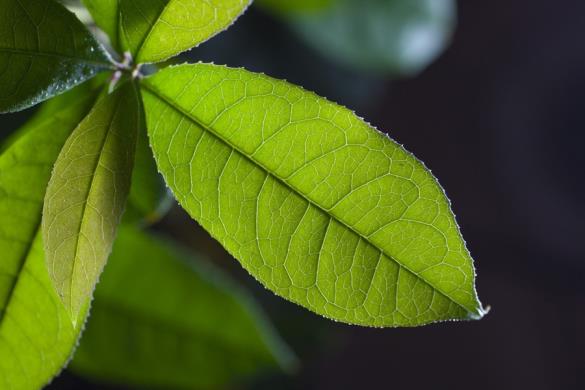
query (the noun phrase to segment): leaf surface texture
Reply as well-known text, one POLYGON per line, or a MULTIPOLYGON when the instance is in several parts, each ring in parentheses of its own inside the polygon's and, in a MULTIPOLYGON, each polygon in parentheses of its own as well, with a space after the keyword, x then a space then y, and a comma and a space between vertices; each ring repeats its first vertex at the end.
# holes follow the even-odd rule
POLYGON ((88 115, 71 134, 58 157, 48 186, 44 204, 42 230, 48 270, 58 293, 74 320, 82 306, 91 295, 98 278, 108 258, 129 191, 138 130, 141 125, 141 108, 135 85, 128 82, 112 94, 103 96, 88 115))
POLYGON ((429 171, 413 156, 396 143, 364 122, 350 111, 291 84, 247 71, 203 64, 169 67, 144 81, 143 94, 149 135, 159 169, 181 205, 262 283, 277 294, 327 317, 350 323, 374 326, 413 326, 446 319, 480 318, 484 313, 475 293, 473 264, 443 190, 429 171))
POLYGON ((97 72, 111 67, 109 58, 102 47, 76 17, 61 5, 52 0, 36 1, 0 0, 0 86, 0 113, 22 110, 67 90, 94 76, 97 72))
POLYGON ((200 44, 228 27, 246 8, 251 0, 154 0, 146 2, 135 0, 120 0, 119 4, 121 18, 120 29, 120 38, 124 49, 131 52, 137 63, 146 63, 159 62, 169 58, 200 44))

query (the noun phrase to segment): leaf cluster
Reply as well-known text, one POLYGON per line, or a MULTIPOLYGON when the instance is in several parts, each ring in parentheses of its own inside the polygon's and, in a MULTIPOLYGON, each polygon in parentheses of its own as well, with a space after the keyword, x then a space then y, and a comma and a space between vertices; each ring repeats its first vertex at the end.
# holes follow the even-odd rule
POLYGON ((185 254, 129 224, 138 220, 154 220, 168 204, 166 185, 179 204, 234 256, 253 277, 274 293, 325 317, 352 324, 381 327, 416 326, 444 320, 482 318, 484 311, 476 295, 473 262, 461 236, 447 197, 429 170, 408 151, 349 110, 290 83, 240 69, 203 63, 164 67, 163 62, 207 40, 229 26, 249 5, 249 0, 83 0, 96 23, 108 36, 108 50, 61 4, 53 0, 0 0, 0 112, 18 111, 53 97, 0 153, 0 384, 7 389, 39 388, 48 382, 69 359, 88 315, 94 290, 106 263, 110 262, 96 291, 91 318, 72 368, 92 377, 135 385, 199 388, 216 387, 231 377, 242 376, 270 366, 292 367, 295 360, 245 295, 204 267, 185 265, 185 254), (160 69, 150 76, 143 74, 148 63, 160 69), (199 366, 203 375, 191 375, 189 365, 199 366), (160 355, 176 357, 161 364, 160 355))

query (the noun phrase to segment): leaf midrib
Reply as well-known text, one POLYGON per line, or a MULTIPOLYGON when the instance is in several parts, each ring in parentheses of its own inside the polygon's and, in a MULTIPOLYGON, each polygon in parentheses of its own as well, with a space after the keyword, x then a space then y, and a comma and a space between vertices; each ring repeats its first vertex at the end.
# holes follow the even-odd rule
POLYGON ((41 213, 39 213, 38 219, 35 225, 33 239, 27 243, 21 259, 18 266, 15 276, 14 280, 11 285, 4 301, 4 307, 0 309, 0 324, 2 324, 5 315, 13 296, 19 281, 20 274, 24 271, 24 267, 31 252, 37 236, 38 236, 41 228, 41 213))
POLYGON ((171 2, 171 0, 168 0, 166 4, 161 9, 155 20, 155 21, 149 29, 147 33, 144 35, 139 44, 137 47, 135 56, 137 61, 141 60, 140 59, 140 55, 143 49, 150 37, 165 11, 171 2))
MULTIPOLYGON (((75 246, 75 252, 69 280, 69 293, 70 297, 69 302, 69 309, 70 313, 74 313, 73 308, 73 278, 77 264, 78 264, 80 240, 81 239, 82 231, 85 225, 86 219, 86 213, 88 202, 91 196, 94 186, 94 182, 97 176, 96 171, 103 156, 103 151, 111 132, 114 119, 118 113, 121 106, 120 104, 116 104, 114 110, 108 121, 108 129, 105 133, 99 149, 99 153, 95 161, 95 163, 92 169, 92 176, 86 191, 87 195, 83 204, 79 226, 77 230, 75 246)), ((74 326, 76 326, 76 318, 72 318, 74 326)), ((87 115, 90 117, 91 113, 87 115)))
POLYGON ((106 61, 100 62, 102 61, 92 60, 86 58, 63 54, 58 53, 46 52, 31 50, 0 47, 0 52, 5 52, 18 55, 28 56, 35 57, 33 56, 43 57, 63 59, 67 60, 76 61, 104 68, 114 69, 114 65, 106 61))
POLYGON ((192 121, 201 128, 210 133, 229 147, 236 151, 286 187, 303 198, 306 201, 351 231, 370 245, 375 248, 392 261, 409 272, 439 293, 462 308, 471 315, 475 315, 479 312, 477 308, 470 309, 464 304, 459 302, 426 279, 397 260, 371 241, 368 237, 357 231, 351 226, 316 203, 275 173, 270 170, 261 163, 257 161, 231 142, 227 140, 211 128, 200 121, 177 104, 170 98, 150 84, 149 80, 144 80, 141 84, 142 87, 160 99, 172 108, 192 121))

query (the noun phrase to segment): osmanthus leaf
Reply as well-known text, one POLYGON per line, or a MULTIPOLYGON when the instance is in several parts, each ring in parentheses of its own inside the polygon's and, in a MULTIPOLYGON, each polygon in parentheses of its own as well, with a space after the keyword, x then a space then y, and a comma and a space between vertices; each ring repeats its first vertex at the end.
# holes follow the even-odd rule
POLYGON ((127 82, 112 94, 103 96, 69 137, 57 159, 47 190, 43 211, 42 230, 47 266, 55 287, 74 323, 82 306, 92 293, 98 278, 108 258, 129 191, 138 130, 141 125, 141 107, 135 83, 127 82))
POLYGON ((135 222, 149 224, 156 222, 166 214, 174 203, 174 199, 168 190, 162 176, 158 173, 151 149, 150 149, 145 128, 141 128, 138 135, 135 162, 132 174, 131 186, 126 209, 123 217, 125 222, 135 222))
POLYGON ((80 21, 60 4, 52 0, 36 1, 0 0, 0 86, 0 113, 21 110, 61 93, 90 78, 100 71, 111 68, 110 59, 102 47, 85 28, 80 21))
POLYGON ((77 338, 77 331, 73 330, 68 314, 54 291, 45 264, 40 237, 42 203, 53 165, 68 136, 87 113, 96 97, 96 92, 86 84, 52 100, 50 105, 42 108, 38 114, 18 132, 19 136, 0 155, 0 384, 0 388, 10 390, 40 388, 59 372, 69 357, 77 338))
POLYGON ((288 14, 291 26, 303 39, 309 45, 322 54, 346 65, 365 70, 408 75, 416 74, 422 70, 440 54, 449 42, 456 22, 456 5, 454 0, 335 0, 330 7, 319 13, 288 14))
POLYGON ((82 2, 90 13, 96 25, 102 29, 108 36, 113 47, 118 48, 119 38, 118 40, 119 24, 119 10, 118 6, 119 0, 82 0, 82 2))
POLYGON ((162 61, 194 47, 210 38, 226 28, 247 8, 252 0, 153 0, 148 2, 133 0, 119 0, 120 18, 120 38, 123 49, 129 51, 138 63, 150 63, 162 61))
POLYGON ((474 267, 445 194, 431 173, 413 156, 396 143, 364 122, 350 111, 291 84, 247 71, 205 64, 169 67, 142 82, 148 132, 158 166, 180 204, 262 283, 277 294, 331 319, 368 326, 411 326, 449 319, 479 319, 484 313, 474 288, 474 267))
POLYGON ((267 370, 290 368, 295 359, 251 299, 216 270, 205 264, 195 256, 187 256, 170 243, 130 227, 121 227, 110 261, 96 289, 91 316, 72 364, 72 369, 82 375, 107 382, 141 387, 180 388, 219 388, 235 380, 267 370))

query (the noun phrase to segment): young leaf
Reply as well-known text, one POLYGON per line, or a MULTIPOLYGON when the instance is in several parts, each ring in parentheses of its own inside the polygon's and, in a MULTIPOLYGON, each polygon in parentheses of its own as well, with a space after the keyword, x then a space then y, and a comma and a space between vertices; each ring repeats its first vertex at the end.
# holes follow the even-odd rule
POLYGON ((245 71, 204 64, 168 68, 143 81, 143 92, 148 130, 158 166, 180 204, 235 256, 249 272, 275 293, 327 317, 350 323, 374 326, 413 326, 446 319, 480 318, 484 313, 475 293, 473 264, 444 193, 430 172, 413 156, 396 143, 361 120, 348 110, 285 82, 245 71))
POLYGON ((113 47, 118 48, 119 38, 118 40, 119 24, 119 15, 118 0, 82 0, 82 2, 90 13, 96 25, 102 29, 108 36, 113 47))
POLYGON ((95 98, 95 93, 83 85, 53 100, 49 107, 44 108, 19 132, 20 136, 0 155, 0 247, 0 388, 10 390, 40 388, 59 372, 69 357, 78 335, 73 329, 68 315, 53 288, 46 269, 39 232, 43 199, 53 164, 68 136, 89 110, 95 98))
POLYGON ((120 29, 120 38, 123 49, 131 52, 137 63, 145 63, 160 62, 191 48, 210 38, 226 28, 247 8, 251 0, 155 0, 147 2, 141 2, 133 0, 119 0, 121 20, 120 29))
POLYGON ((141 108, 135 84, 129 81, 115 92, 100 99, 92 110, 69 137, 56 162, 47 190, 43 212, 42 230, 48 270, 57 291, 74 322, 83 304, 91 295, 98 278, 108 258, 129 190, 138 129, 141 125, 141 108))
POLYGON ((251 300, 214 269, 207 267, 196 258, 184 255, 168 243, 134 229, 122 227, 115 244, 111 259, 96 290, 92 314, 72 364, 73 370, 83 375, 103 381, 140 387, 181 388, 220 388, 241 377, 282 366, 288 368, 293 361, 290 352, 277 336, 251 300))
POLYGON ((290 15, 291 26, 303 39, 309 45, 319 52, 335 60, 353 67, 370 71, 389 72, 408 75, 418 73, 436 58, 448 43, 455 25, 456 5, 453 0, 360 0, 336 0, 329 9, 319 13, 290 15))
POLYGON ((112 67, 108 56, 102 47, 76 18, 60 4, 52 0, 34 1, 0 0, 0 86, 0 113, 22 110, 67 90, 94 76, 99 71, 112 67))

